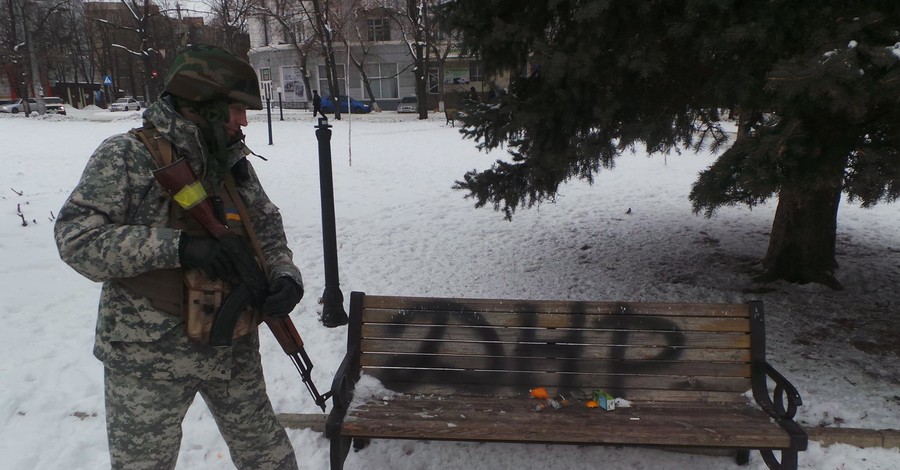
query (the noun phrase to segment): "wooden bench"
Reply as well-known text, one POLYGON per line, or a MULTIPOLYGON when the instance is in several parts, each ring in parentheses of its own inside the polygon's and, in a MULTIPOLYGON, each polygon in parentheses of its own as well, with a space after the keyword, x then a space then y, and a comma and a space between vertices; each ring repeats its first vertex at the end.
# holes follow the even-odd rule
POLYGON ((792 419, 801 400, 796 388, 766 362, 762 303, 730 304, 647 303, 453 299, 373 296, 352 292, 347 352, 332 385, 333 407, 326 424, 326 435, 331 441, 331 469, 341 469, 350 448, 373 438, 557 444, 654 446, 732 450, 739 463, 747 463, 750 450, 758 449, 769 468, 797 468, 798 452, 807 449, 807 435, 792 419), (386 400, 353 401, 354 387, 362 374, 378 379, 386 389, 398 393, 386 400), (544 387, 553 395, 561 393, 571 401, 568 407, 534 412, 539 401, 529 397, 531 388, 544 387), (632 403, 609 411, 585 407, 586 401, 598 388, 632 403))
POLYGON ((452 127, 455 127, 455 121, 458 116, 458 110, 453 108, 446 108, 444 109, 446 121, 445 125, 450 123, 452 127))

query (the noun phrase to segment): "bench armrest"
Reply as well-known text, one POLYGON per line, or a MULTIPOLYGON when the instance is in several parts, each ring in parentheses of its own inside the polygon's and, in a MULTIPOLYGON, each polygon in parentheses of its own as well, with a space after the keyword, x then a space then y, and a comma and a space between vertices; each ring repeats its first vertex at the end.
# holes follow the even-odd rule
POLYGON ((360 354, 357 348, 348 352, 345 356, 334 377, 331 388, 333 396, 333 406, 346 408, 350 403, 353 397, 353 390, 356 383, 359 379, 359 372, 360 368, 358 362, 360 354))
POLYGON ((752 384, 753 396, 757 403, 772 417, 781 420, 793 420, 798 407, 802 405, 802 399, 797 389, 788 380, 766 361, 755 361, 753 369, 752 384), (775 386, 772 396, 769 395, 767 379, 773 379, 775 386))
POLYGON ((360 367, 359 362, 360 353, 357 345, 357 347, 347 352, 342 362, 337 371, 331 387, 332 399, 332 409, 326 421, 326 437, 331 438, 336 438, 340 436, 340 431, 343 421, 353 397, 355 385, 359 378, 360 367))

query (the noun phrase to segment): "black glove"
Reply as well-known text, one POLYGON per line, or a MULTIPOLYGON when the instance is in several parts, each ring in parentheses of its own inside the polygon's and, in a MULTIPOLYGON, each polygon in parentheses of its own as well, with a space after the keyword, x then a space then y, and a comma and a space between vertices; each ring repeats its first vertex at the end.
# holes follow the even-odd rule
POLYGON ((263 314, 275 317, 279 317, 288 315, 302 298, 304 293, 303 287, 290 277, 279 277, 270 283, 269 288, 269 294, 265 300, 261 310, 263 314))
POLYGON ((182 234, 179 243, 179 259, 182 267, 201 269, 208 279, 215 280, 221 279, 227 280, 232 278, 236 271, 233 263, 227 252, 215 238, 195 236, 182 234))

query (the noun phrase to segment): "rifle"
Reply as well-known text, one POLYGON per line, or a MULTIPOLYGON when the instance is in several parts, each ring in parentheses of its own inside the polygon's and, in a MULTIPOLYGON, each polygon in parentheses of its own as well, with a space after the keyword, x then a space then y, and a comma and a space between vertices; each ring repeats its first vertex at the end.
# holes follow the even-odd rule
MULTIPOLYGON (((189 163, 182 158, 153 172, 154 176, 161 185, 172 194, 175 201, 216 239, 230 255, 240 281, 220 307, 213 322, 210 334, 210 346, 229 346, 235 325, 243 310, 251 303, 260 309, 268 293, 268 278, 254 258, 250 248, 242 237, 230 231, 226 225, 216 217, 213 205, 189 163)), ((325 412, 325 402, 331 395, 331 391, 321 396, 311 378, 312 363, 306 352, 301 338, 289 316, 277 317, 267 316, 263 319, 284 351, 291 359, 316 404, 325 412)))

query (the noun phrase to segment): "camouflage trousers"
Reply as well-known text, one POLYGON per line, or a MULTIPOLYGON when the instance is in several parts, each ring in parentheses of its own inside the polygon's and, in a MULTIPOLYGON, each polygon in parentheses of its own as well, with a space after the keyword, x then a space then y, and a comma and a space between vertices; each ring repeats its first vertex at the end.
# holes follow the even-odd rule
POLYGON ((266 392, 259 362, 229 380, 202 380, 190 379, 168 380, 144 379, 105 368, 105 395, 108 438, 111 462, 113 470, 175 469, 182 437, 181 422, 198 392, 207 404, 229 448, 233 462, 239 469, 280 470, 296 470, 298 466, 291 444, 284 429, 278 422, 266 392))

